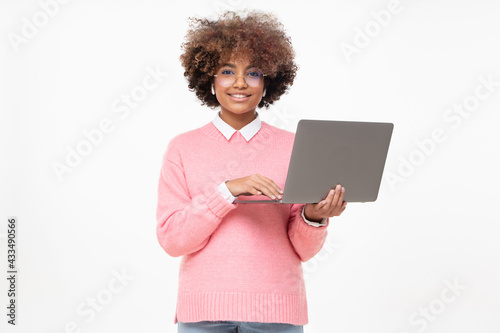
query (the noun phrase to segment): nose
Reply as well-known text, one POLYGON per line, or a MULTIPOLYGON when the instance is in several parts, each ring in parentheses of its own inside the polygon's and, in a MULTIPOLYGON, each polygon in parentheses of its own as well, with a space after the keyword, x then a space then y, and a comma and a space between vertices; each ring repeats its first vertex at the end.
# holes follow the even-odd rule
POLYGON ((238 87, 247 86, 244 75, 235 75, 235 81, 233 85, 238 87))

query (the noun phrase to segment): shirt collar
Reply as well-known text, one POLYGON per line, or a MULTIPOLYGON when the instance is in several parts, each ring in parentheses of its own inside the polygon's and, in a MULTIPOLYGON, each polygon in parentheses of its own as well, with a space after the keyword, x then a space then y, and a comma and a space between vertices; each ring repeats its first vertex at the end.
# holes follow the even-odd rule
MULTIPOLYGON (((251 122, 243 127, 239 131, 247 142, 260 130, 261 126, 261 120, 257 111, 256 113, 256 118, 251 122)), ((228 141, 237 130, 235 129, 220 118, 220 110, 215 117, 213 123, 220 132, 225 136, 228 141)))

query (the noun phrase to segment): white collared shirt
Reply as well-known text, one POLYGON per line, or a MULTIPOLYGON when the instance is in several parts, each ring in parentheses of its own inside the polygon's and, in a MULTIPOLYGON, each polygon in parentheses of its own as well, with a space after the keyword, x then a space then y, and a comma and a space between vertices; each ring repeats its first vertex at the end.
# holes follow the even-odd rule
MULTIPOLYGON (((260 130, 261 126, 261 120, 257 111, 256 114, 256 118, 251 122, 239 130, 240 134, 244 137, 247 142, 260 130)), ((220 116, 220 110, 214 118, 213 123, 220 132, 221 132, 228 141, 237 130, 225 122, 220 116)), ((233 203, 237 197, 234 197, 227 187, 226 182, 229 178, 219 185, 218 189, 222 195, 228 202, 233 203)), ((304 215, 305 205, 302 211, 302 216, 305 222, 310 225, 317 227, 326 226, 326 217, 320 222, 315 222, 307 220, 304 215)))

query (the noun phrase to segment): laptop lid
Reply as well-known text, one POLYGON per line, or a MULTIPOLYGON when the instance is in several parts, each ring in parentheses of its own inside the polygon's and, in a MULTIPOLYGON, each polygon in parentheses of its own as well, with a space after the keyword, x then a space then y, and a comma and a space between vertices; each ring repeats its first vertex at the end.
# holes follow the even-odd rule
POLYGON ((236 199, 234 203, 317 203, 326 197, 330 189, 340 183, 345 189, 344 201, 349 202, 374 202, 377 198, 394 125, 390 123, 372 122, 320 120, 301 119, 298 123, 282 200, 244 200, 236 199))

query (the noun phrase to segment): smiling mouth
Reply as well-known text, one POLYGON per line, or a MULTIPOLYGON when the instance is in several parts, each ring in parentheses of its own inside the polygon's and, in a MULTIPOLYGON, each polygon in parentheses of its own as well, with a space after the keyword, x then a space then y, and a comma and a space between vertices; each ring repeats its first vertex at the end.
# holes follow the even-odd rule
POLYGON ((252 95, 240 94, 227 94, 230 96, 236 98, 245 98, 250 96, 252 95))

